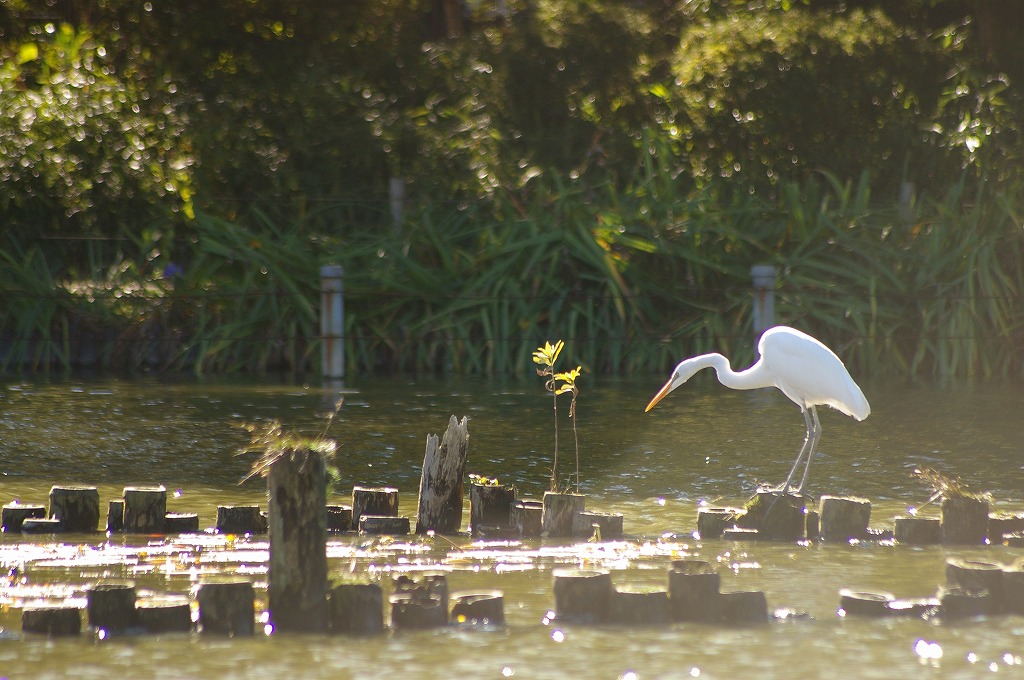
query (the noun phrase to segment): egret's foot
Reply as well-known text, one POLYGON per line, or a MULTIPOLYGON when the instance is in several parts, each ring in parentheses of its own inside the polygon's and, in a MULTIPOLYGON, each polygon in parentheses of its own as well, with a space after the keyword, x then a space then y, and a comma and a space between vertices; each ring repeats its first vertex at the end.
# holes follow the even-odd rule
POLYGON ((780 495, 787 495, 800 496, 802 489, 785 483, 780 485, 762 485, 757 488, 758 493, 770 493, 780 495))

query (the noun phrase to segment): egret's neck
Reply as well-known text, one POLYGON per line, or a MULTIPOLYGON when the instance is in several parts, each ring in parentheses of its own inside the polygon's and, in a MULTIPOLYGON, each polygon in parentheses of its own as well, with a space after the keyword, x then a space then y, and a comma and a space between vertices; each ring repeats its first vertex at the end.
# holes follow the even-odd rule
POLYGON ((682 362, 677 366, 676 374, 679 384, 685 382, 697 372, 706 368, 714 368, 720 383, 730 389, 747 390, 774 386, 774 382, 764 374, 761 368, 763 364, 761 358, 749 368, 739 372, 734 371, 726 357, 717 353, 711 353, 693 357, 682 362))

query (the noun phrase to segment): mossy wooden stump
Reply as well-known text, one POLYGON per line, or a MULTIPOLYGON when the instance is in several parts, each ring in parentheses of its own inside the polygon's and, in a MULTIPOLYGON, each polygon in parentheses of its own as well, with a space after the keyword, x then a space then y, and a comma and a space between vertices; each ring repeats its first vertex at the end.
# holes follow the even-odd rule
POLYGON ((154 534, 163 534, 165 530, 167 491, 162 485, 155 487, 124 487, 123 492, 123 530, 127 533, 154 534))
POLYGON ((503 592, 496 591, 468 592, 458 592, 451 595, 452 606, 449 619, 452 623, 460 625, 499 627, 505 625, 503 592))
POLYGON ((510 512, 510 522, 513 532, 523 537, 539 537, 543 532, 543 502, 533 499, 521 499, 513 502, 510 512))
POLYGON ((942 499, 941 510, 942 542, 947 545, 979 545, 984 543, 987 536, 989 516, 989 504, 985 499, 969 496, 954 496, 942 499))
POLYGON ((553 588, 555 604, 554 609, 557 622, 593 624, 602 623, 607 621, 613 588, 610 572, 602 570, 589 570, 561 568, 554 570, 554 583, 553 588))
POLYGON ((43 635, 51 637, 76 636, 81 634, 82 623, 81 608, 63 605, 26 606, 22 611, 22 633, 43 635))
POLYGON ((52 486, 49 495, 49 517, 59 519, 63 530, 67 532, 82 532, 89 533, 97 531, 99 519, 99 494, 96 487, 69 486, 52 486))
POLYGON ((720 573, 709 563, 702 560, 674 560, 669 571, 668 584, 672 618, 675 621, 715 621, 717 616, 716 609, 717 600, 720 590, 720 573))
MULTIPOLYGON (((464 471, 468 455, 469 446, 468 419, 464 416, 460 422, 452 415, 442 439, 433 434, 428 434, 420 482, 416 520, 416 533, 422 534, 432 531, 442 534, 456 534, 459 530, 462 519, 464 471)), ((397 500, 394 512, 365 512, 378 515, 397 514, 397 500)))
POLYGON ((195 596, 199 609, 199 625, 202 633, 207 634, 235 636, 248 636, 254 634, 255 624, 255 606, 253 585, 247 580, 218 580, 201 582, 196 588, 195 596))
POLYGON ((355 486, 352 491, 352 528, 358 531, 360 518, 364 515, 381 516, 398 516, 399 506, 399 494, 397 489, 389 487, 381 487, 375 488, 355 486))
POLYGON ((383 594, 381 586, 376 583, 341 583, 330 590, 328 600, 328 629, 331 633, 353 635, 375 635, 384 632, 383 603, 383 594))
POLYGON ((908 516, 895 517, 894 524, 894 540, 898 543, 909 545, 927 545, 938 544, 942 542, 942 536, 941 523, 939 518, 908 516))
POLYGON ((791 493, 784 494, 774 490, 759 490, 746 505, 745 510, 735 521, 738 528, 757 529, 761 538, 789 542, 802 540, 806 533, 806 516, 805 509, 810 497, 791 493))
POLYGON ((853 539, 862 540, 868 537, 868 526, 870 519, 871 505, 869 500, 855 497, 839 497, 826 495, 819 498, 820 538, 828 542, 847 542, 853 539))
POLYGON ((697 532, 701 540, 720 539, 726 527, 733 525, 744 511, 740 508, 724 507, 700 507, 697 513, 697 532))
POLYGON ((585 496, 580 494, 549 492, 543 494, 542 534, 552 537, 568 537, 573 535, 573 529, 576 515, 585 510, 585 496))
POLYGON ((672 619, 669 594, 664 588, 641 585, 625 585, 614 588, 611 598, 608 617, 608 622, 616 625, 655 626, 669 624, 672 619))
POLYGON ((221 534, 246 535, 261 534, 267 532, 267 520, 263 517, 259 505, 242 505, 240 506, 217 506, 217 512, 216 531, 221 534))
POLYGON ((512 506, 515 501, 515 488, 509 485, 472 483, 470 487, 470 530, 472 535, 476 536, 489 533, 495 533, 511 529, 512 506))
POLYGON ((2 511, 2 530, 6 533, 20 533, 22 530, 22 524, 26 518, 46 518, 46 509, 43 505, 25 504, 14 502, 3 506, 2 511))
POLYGON ((98 631, 102 630, 110 634, 116 634, 128 632, 138 627, 136 604, 137 597, 134 584, 130 582, 119 583, 109 582, 100 582, 86 590, 88 627, 98 631))
POLYGON ((282 451, 270 465, 267 477, 269 541, 268 586, 267 591, 270 620, 275 630, 283 632, 325 632, 327 628, 327 571, 326 452, 312 447, 298 447, 282 451))

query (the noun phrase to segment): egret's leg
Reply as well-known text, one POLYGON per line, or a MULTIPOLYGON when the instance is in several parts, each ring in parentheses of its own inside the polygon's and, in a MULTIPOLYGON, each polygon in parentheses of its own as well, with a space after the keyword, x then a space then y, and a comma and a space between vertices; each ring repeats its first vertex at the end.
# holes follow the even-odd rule
POLYGON ((789 490, 792 479, 801 462, 812 447, 813 441, 813 422, 806 408, 803 413, 807 430, 804 442, 793 466, 783 484, 779 489, 783 496, 789 490))
POLYGON ((803 476, 800 483, 795 489, 798 493, 802 490, 808 477, 809 469, 810 464, 816 450, 817 444, 821 436, 821 428, 815 407, 811 406, 809 409, 813 423, 813 435, 810 441, 810 448, 808 452, 803 476))

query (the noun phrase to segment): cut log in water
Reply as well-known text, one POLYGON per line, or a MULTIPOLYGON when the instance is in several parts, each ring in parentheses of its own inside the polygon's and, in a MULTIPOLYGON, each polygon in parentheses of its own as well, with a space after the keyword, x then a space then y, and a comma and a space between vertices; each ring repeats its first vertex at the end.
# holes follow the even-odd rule
POLYGON ((160 534, 165 532, 165 524, 167 492, 163 486, 155 487, 124 487, 123 492, 124 505, 123 530, 127 533, 160 534))
POLYGON ((480 592, 458 592, 451 595, 452 606, 449 619, 452 623, 460 625, 485 626, 503 626, 505 622, 504 613, 504 599, 501 591, 482 591, 480 592))
POLYGON ((523 537, 539 537, 543 532, 543 502, 532 499, 521 499, 513 502, 510 513, 510 521, 513 532, 523 537))
POLYGON ((352 528, 358 531, 360 519, 363 515, 384 516, 397 516, 399 509, 399 494, 397 489, 389 487, 379 487, 375 488, 355 486, 352 491, 352 528))
POLYGON ((43 505, 23 504, 15 502, 3 506, 2 511, 2 530, 6 533, 18 533, 22 531, 22 524, 26 518, 46 518, 46 509, 43 505))
POLYGON ((253 634, 255 629, 255 603, 252 583, 246 580, 218 580, 214 581, 202 581, 196 588, 195 598, 199 608, 199 625, 202 633, 207 634, 237 636, 253 634))
POLYGON ((1004 574, 1002 565, 990 562, 968 560, 960 558, 947 558, 946 563, 946 578, 948 586, 973 591, 986 591, 991 597, 991 604, 994 613, 1000 611, 1003 601, 1003 584, 1004 574))
POLYGON ((652 626, 669 624, 672 619, 669 594, 664 588, 639 585, 624 585, 613 589, 607 622, 618 625, 652 626))
POLYGON ((819 501, 820 530, 820 538, 825 541, 832 542, 847 542, 852 539, 861 540, 868 538, 868 526, 870 519, 871 505, 868 499, 853 497, 841 497, 826 495, 821 497, 819 501))
POLYGON ((136 607, 136 592, 134 584, 129 582, 121 583, 101 582, 87 589, 87 619, 89 627, 96 630, 102 630, 112 634, 124 633, 138 627, 136 607))
MULTIPOLYGON (((416 526, 416 532, 422 534, 431 531, 443 534, 454 534, 459 531, 462 517, 464 484, 463 479, 469 448, 468 419, 464 416, 460 422, 452 415, 448 427, 440 441, 436 435, 428 435, 420 482, 416 526)), ((374 512, 366 514, 390 514, 386 512, 374 512)))
POLYGON ((757 529, 761 538, 788 542, 801 540, 805 537, 806 507, 810 500, 807 496, 770 490, 759 490, 748 503, 744 512, 736 519, 736 526, 740 528, 757 529))
POLYGON ((223 534, 243 535, 265 533, 267 529, 266 520, 262 514, 258 505, 245 505, 243 506, 217 506, 217 513, 216 532, 223 534))
POLYGON ((99 494, 96 487, 65 486, 53 486, 50 491, 49 498, 49 517, 59 519, 64 531, 71 532, 85 532, 89 533, 97 531, 99 519, 99 494))
POLYGON ((543 494, 542 533, 551 537, 565 537, 572 536, 575 519, 575 515, 585 510, 585 496, 580 494, 549 492, 543 494))
POLYGON ((554 611, 556 620, 560 622, 595 624, 607 621, 613 589, 611 576, 608 571, 561 568, 554 570, 554 611))
POLYGON ((354 635, 373 635, 384 632, 383 603, 383 594, 381 586, 376 583, 341 583, 330 590, 328 601, 328 628, 331 633, 354 635))
POLYGON ((673 621, 714 621, 717 617, 717 600, 720 590, 720 574, 710 563, 700 560, 674 560, 668 574, 669 596, 673 621))
POLYGON ((515 501, 515 488, 510 485, 486 484, 472 483, 470 487, 470 528, 472 535, 481 535, 489 532, 496 533, 511 528, 512 505, 515 501))
POLYGON ((720 592, 715 601, 716 616, 715 620, 719 623, 731 625, 743 625, 764 623, 769 620, 766 594, 762 591, 732 591, 728 592, 720 592))
POLYGON ((947 545, 956 544, 968 545, 972 544, 977 545, 984 544, 987 536, 989 516, 989 503, 984 499, 967 496, 955 496, 948 498, 944 498, 941 505, 942 542, 947 545))
POLYGON ((894 538, 897 543, 908 545, 928 545, 941 543, 942 539, 941 523, 939 518, 908 516, 899 516, 894 519, 894 538))
POLYGON ((742 515, 744 511, 740 508, 726 507, 700 507, 697 513, 697 531, 700 539, 708 540, 721 538, 725 528, 734 525, 738 517, 742 515))
POLYGON ((163 597, 139 600, 137 604, 137 623, 142 630, 148 633, 189 633, 193 628, 190 605, 186 597, 163 597))
POLYGON ((37 634, 55 637, 79 635, 81 631, 81 608, 63 605, 44 605, 42 606, 27 606, 22 611, 22 632, 28 634, 37 634))

